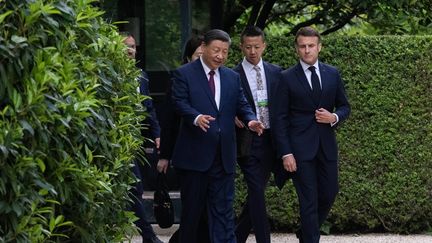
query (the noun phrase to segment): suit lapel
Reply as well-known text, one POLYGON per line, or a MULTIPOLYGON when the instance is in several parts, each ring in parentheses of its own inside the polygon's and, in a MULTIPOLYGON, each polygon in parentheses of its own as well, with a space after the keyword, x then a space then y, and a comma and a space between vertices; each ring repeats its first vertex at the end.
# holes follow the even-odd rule
POLYGON ((266 81, 267 89, 267 96, 270 103, 271 92, 273 89, 275 84, 275 80, 274 73, 270 71, 270 67, 267 62, 263 62, 264 69, 266 81))
POLYGON ((251 104, 251 106, 254 112, 255 112, 256 109, 254 99, 253 101, 253 97, 247 78, 245 72, 241 63, 236 67, 236 71, 240 74, 240 77, 244 93, 249 104, 251 104))
POLYGON ((220 96, 219 107, 219 111, 221 111, 225 103, 226 99, 227 92, 229 91, 229 84, 227 75, 224 69, 225 68, 221 66, 220 68, 219 66, 220 82, 220 96))
POLYGON ((199 84, 202 88, 206 94, 212 104, 217 111, 217 106, 213 95, 210 89, 208 82, 208 78, 202 65, 200 60, 198 59, 195 61, 194 61, 196 73, 199 74, 197 78, 197 80, 199 84))
POLYGON ((295 67, 295 71, 297 78, 297 80, 305 90, 312 99, 312 91, 305 74, 300 63, 297 63, 299 64, 295 67))
POLYGON ((300 63, 298 63, 296 67, 296 71, 297 79, 300 83, 303 88, 308 95, 312 104, 314 104, 317 106, 319 106, 319 104, 315 104, 315 103, 312 96, 312 90, 307 79, 302 67, 300 63))
POLYGON ((323 96, 324 98, 324 92, 326 91, 330 81, 331 80, 328 73, 326 68, 324 64, 319 63, 319 68, 320 74, 321 80, 320 78, 322 90, 321 100, 323 96))

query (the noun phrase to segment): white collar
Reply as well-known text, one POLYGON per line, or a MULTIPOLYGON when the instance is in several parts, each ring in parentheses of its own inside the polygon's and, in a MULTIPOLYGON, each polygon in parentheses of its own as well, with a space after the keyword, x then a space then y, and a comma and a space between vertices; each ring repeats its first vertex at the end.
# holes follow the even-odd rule
MULTIPOLYGON (((211 69, 206 65, 202 59, 202 57, 200 57, 200 60, 206 74, 207 76, 209 73, 212 69, 211 69)), ((216 69, 212 71, 215 71, 215 74, 218 75, 219 73, 219 68, 216 69)))
POLYGON ((312 65, 307 64, 301 60, 300 59, 300 63, 304 72, 306 72, 310 66, 314 66, 316 71, 318 72, 319 70, 318 60, 312 65))
POLYGON ((245 57, 244 56, 242 63, 244 69, 248 69, 244 71, 248 71, 248 72, 252 71, 255 66, 258 66, 262 72, 264 70, 262 58, 260 60, 258 64, 256 65, 254 65, 247 61, 245 57))

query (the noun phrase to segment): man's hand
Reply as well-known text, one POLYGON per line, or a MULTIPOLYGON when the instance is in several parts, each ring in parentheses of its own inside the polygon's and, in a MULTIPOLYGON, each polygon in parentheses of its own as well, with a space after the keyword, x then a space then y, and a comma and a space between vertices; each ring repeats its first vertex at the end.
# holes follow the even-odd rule
POLYGON ((157 149, 161 148, 160 147, 160 138, 158 137, 159 138, 155 138, 154 142, 157 149))
POLYGON ((157 164, 157 168, 158 172, 162 173, 162 172, 166 174, 168 168, 169 162, 167 159, 159 159, 158 163, 157 164))
POLYGON ((200 115, 197 120, 196 125, 197 125, 205 132, 207 132, 207 129, 210 128, 209 124, 210 122, 215 120, 216 119, 209 115, 200 115))
POLYGON ((286 171, 291 172, 295 172, 297 170, 296 161, 293 155, 288 155, 283 158, 283 166, 286 171))
POLYGON ((320 108, 315 111, 315 116, 316 120, 318 123, 322 123, 331 124, 336 122, 336 118, 335 115, 331 113, 325 109, 324 108, 320 108))
POLYGON ((243 122, 239 120, 237 116, 235 118, 235 123, 238 128, 244 128, 245 126, 243 122))
POLYGON ((255 132, 260 136, 263 133, 264 125, 260 122, 256 120, 253 120, 248 123, 248 125, 249 129, 255 132))

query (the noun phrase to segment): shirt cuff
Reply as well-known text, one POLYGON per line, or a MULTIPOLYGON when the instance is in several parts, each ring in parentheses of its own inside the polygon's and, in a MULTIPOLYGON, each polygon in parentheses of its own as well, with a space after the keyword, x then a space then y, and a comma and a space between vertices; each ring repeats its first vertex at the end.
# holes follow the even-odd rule
POLYGON ((330 124, 331 126, 332 127, 338 123, 339 122, 339 118, 337 114, 335 113, 331 113, 336 117, 336 121, 335 122, 330 124))
POLYGON ((290 156, 294 156, 293 155, 292 153, 284 155, 283 154, 282 159, 283 159, 290 156))
POLYGON ((195 119, 194 118, 193 125, 198 126, 197 121, 200 116, 202 116, 202 114, 198 115, 195 119))

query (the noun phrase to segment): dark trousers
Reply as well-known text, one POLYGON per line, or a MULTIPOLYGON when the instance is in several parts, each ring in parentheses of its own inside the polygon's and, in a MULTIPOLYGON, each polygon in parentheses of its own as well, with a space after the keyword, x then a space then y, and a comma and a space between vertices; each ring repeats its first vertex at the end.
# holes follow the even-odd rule
MULTIPOLYGON (((198 224, 197 235, 197 242, 202 243, 211 243, 210 239, 209 238, 209 233, 208 222, 207 209, 205 208, 201 215, 200 220, 198 224)), ((176 230, 169 240, 169 243, 178 243, 179 241, 179 230, 180 229, 176 230)))
POLYGON ((293 182, 296 189, 300 207, 300 213, 302 238, 304 243, 318 243, 320 238, 320 227, 327 217, 339 189, 338 182, 338 165, 337 161, 331 161, 327 160, 321 148, 314 159, 309 161, 297 161, 297 171, 293 175, 293 182))
POLYGON ((251 153, 248 157, 239 159, 239 165, 242 171, 247 185, 247 197, 241 213, 237 221, 236 232, 237 242, 242 243, 246 242, 252 228, 254 230, 257 243, 270 243, 270 227, 267 215, 265 199, 265 192, 266 186, 269 180, 274 159, 274 152, 272 148, 272 142, 269 132, 264 132, 262 136, 254 135, 251 146, 251 153))
POLYGON ((201 243, 197 241, 197 231, 200 217, 207 205, 207 209, 209 228, 209 235, 212 243, 235 243, 233 202, 234 194, 234 173, 226 173, 220 160, 220 154, 209 170, 205 172, 178 169, 177 174, 180 180, 180 184, 182 207, 179 241, 181 243, 201 243))
POLYGON ((140 229, 142 237, 145 239, 150 239, 155 236, 155 234, 150 224, 146 221, 145 212, 142 196, 143 194, 143 186, 142 182, 143 178, 141 174, 140 166, 140 162, 135 162, 135 166, 131 169, 134 174, 140 181, 135 183, 133 187, 130 192, 132 194, 131 197, 133 201, 132 210, 135 214, 138 219, 134 224, 140 229))

